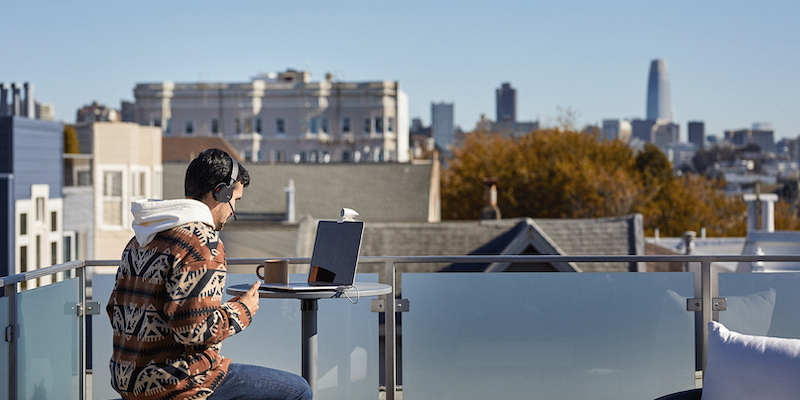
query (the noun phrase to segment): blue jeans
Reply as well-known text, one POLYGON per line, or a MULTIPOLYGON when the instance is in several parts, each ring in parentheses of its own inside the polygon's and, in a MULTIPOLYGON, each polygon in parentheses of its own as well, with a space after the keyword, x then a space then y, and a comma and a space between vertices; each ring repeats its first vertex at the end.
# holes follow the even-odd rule
POLYGON ((208 400, 231 400, 235 399, 248 400, 312 400, 312 392, 306 380, 298 375, 280 370, 257 366, 231 363, 227 375, 208 400))

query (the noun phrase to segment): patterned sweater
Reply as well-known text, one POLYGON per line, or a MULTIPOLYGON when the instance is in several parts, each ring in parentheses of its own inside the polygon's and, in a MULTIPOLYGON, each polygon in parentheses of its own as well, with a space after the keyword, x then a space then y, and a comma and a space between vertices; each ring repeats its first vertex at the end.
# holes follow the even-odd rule
POLYGON ((220 355, 221 341, 250 325, 252 315, 245 305, 237 300, 221 304, 226 276, 224 247, 213 227, 201 222, 189 222, 158 233, 146 246, 140 246, 135 237, 130 241, 123 253, 114 290, 106 308, 113 327, 113 354, 110 364, 112 386, 126 399, 154 400, 159 399, 200 399, 209 396, 226 375, 230 361, 220 355))

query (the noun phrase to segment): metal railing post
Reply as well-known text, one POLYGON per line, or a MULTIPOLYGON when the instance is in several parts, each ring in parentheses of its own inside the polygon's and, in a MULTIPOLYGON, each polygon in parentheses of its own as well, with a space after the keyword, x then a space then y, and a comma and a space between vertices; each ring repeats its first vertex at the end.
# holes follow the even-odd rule
POLYGON ((385 263, 385 284, 392 286, 389 294, 384 295, 385 313, 385 333, 384 337, 385 353, 385 370, 385 390, 386 400, 395 400, 397 384, 396 335, 396 310, 397 304, 395 290, 396 292, 396 267, 394 261, 388 260, 385 263))
POLYGON ((8 344, 8 390, 8 399, 14 399, 18 398, 18 389, 17 385, 18 377, 17 369, 19 333, 19 329, 17 311, 17 284, 13 283, 4 286, 5 294, 8 299, 8 327, 6 327, 5 338, 8 344))
POLYGON ((708 325, 713 316, 713 311, 712 307, 713 301, 711 269, 711 261, 702 260, 701 263, 701 301, 702 305, 701 314, 701 325, 700 329, 701 337, 700 344, 701 368, 704 373, 706 369, 707 357, 708 331, 708 325))
MULTIPOLYGON (((79 347, 79 366, 80 378, 78 379, 79 389, 79 399, 87 400, 87 383, 86 385, 87 370, 86 366, 87 350, 86 312, 82 312, 80 315, 80 320, 78 324, 80 340, 79 347)), ((86 299, 86 268, 85 264, 81 267, 75 269, 76 275, 79 280, 79 301, 80 305, 85 311, 86 299)))

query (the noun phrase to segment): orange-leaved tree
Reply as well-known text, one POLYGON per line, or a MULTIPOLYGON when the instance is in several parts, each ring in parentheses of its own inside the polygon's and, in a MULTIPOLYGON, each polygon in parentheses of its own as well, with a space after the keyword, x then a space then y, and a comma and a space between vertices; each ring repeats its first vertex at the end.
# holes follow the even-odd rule
POLYGON ((642 213, 646 232, 650 234, 658 227, 663 235, 678 236, 687 230, 698 230, 705 227, 709 235, 744 235, 744 204, 740 199, 727 198, 713 182, 694 174, 675 179, 668 159, 655 145, 648 145, 638 154, 621 141, 599 141, 593 136, 574 131, 540 130, 519 138, 510 138, 483 132, 470 133, 458 148, 454 149, 454 156, 443 173, 442 196, 442 217, 448 219, 477 219, 484 202, 484 178, 497 178, 498 206, 504 218, 524 217, 545 218, 591 218, 621 216, 635 212, 642 213))

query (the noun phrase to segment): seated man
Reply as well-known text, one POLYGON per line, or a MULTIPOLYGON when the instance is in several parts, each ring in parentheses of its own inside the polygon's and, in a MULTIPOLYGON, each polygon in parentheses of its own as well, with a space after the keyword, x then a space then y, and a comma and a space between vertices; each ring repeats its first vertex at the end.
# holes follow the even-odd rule
POLYGON ((203 152, 189 164, 185 178, 185 200, 137 201, 132 204, 134 236, 123 251, 114 289, 106 308, 113 327, 113 354, 110 364, 112 387, 125 399, 311 399, 312 395, 308 383, 298 375, 258 366, 235 364, 220 354, 221 341, 247 327, 259 306, 258 281, 243 295, 221 304, 226 278, 225 248, 218 235, 250 180, 248 171, 222 150, 211 149, 203 152))

